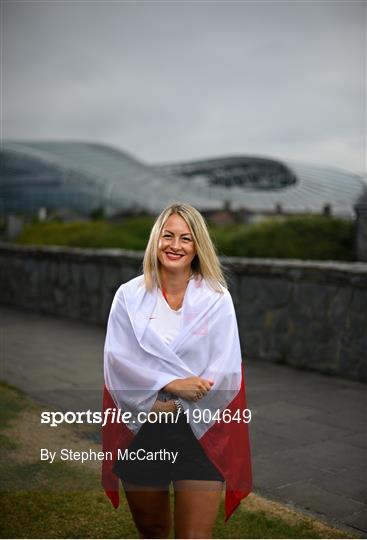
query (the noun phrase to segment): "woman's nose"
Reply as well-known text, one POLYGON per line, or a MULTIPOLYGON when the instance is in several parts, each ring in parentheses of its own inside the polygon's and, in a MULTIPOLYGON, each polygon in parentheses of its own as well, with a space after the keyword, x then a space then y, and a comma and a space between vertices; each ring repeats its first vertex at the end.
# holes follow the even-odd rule
POLYGON ((171 247, 175 249, 179 249, 180 247, 180 242, 179 238, 172 238, 171 245, 171 247))

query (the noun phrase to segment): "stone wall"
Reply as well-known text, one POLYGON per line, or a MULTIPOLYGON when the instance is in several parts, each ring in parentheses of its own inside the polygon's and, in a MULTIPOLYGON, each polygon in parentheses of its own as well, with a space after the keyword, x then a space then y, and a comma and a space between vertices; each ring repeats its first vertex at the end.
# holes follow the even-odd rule
POLYGON ((356 257, 358 261, 367 262, 367 192, 361 200, 359 204, 355 205, 356 219, 356 236, 355 240, 356 246, 356 257))
MULTIPOLYGON (((314 262, 293 260, 224 258, 223 262, 236 309, 244 359, 248 361, 271 361, 367 381, 367 263, 314 262)), ((114 293, 120 284, 141 273, 143 253, 120 250, 96 250, 54 247, 32 247, 0 244, 0 303, 63 317, 105 324, 114 293)))

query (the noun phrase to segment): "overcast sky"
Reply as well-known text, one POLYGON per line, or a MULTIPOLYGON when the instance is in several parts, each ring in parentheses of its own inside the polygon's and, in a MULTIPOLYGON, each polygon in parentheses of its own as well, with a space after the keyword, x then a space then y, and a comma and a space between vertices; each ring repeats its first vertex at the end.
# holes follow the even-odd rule
POLYGON ((152 1, 16 1, 2 1, 2 134, 5 139, 82 140, 112 144, 148 162, 157 163, 227 155, 259 155, 343 167, 357 172, 365 170, 366 112, 366 1, 310 1, 272 2, 152 1))

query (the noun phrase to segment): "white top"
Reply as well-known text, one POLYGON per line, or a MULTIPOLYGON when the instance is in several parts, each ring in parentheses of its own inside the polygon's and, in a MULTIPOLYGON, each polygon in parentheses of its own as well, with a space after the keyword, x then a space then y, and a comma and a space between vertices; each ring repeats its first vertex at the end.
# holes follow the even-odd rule
POLYGON ((172 342, 180 332, 182 327, 182 307, 177 310, 172 309, 164 297, 161 289, 158 289, 157 300, 157 304, 150 318, 149 324, 154 330, 165 342, 167 344, 172 342))

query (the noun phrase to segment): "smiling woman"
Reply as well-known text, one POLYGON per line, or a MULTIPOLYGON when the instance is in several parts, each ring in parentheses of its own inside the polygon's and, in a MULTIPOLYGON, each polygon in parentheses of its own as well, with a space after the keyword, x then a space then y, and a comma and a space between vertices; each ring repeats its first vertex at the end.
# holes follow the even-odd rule
POLYGON ((191 274, 191 264, 196 254, 196 250, 190 229, 184 219, 177 214, 172 214, 167 220, 159 238, 157 257, 161 265, 161 270, 162 282, 166 282, 169 286, 165 290, 165 297, 169 305, 175 310, 181 308, 186 287, 185 282, 182 290, 177 283, 177 276, 181 282, 181 276, 186 275, 188 280, 191 274))
POLYGON ((108 423, 103 429, 103 449, 113 451, 114 462, 105 461, 103 469, 103 485, 114 506, 118 506, 118 478, 122 484, 136 525, 142 538, 168 538, 171 524, 169 488, 172 481, 175 494, 174 527, 177 538, 210 538, 219 507, 224 481, 226 485, 226 520, 251 490, 252 482, 248 428, 243 413, 246 409, 244 378, 235 310, 215 250, 202 215, 189 204, 171 203, 158 217, 152 229, 144 258, 144 274, 121 285, 114 298, 108 323, 104 354, 104 409, 115 406, 124 411, 131 411, 132 421, 120 427, 108 423), (139 422, 142 413, 169 412, 166 422, 153 421, 139 422), (147 458, 162 455, 175 455, 177 459, 170 461, 147 458), (144 455, 146 460, 122 459, 127 448, 129 456, 144 455))

